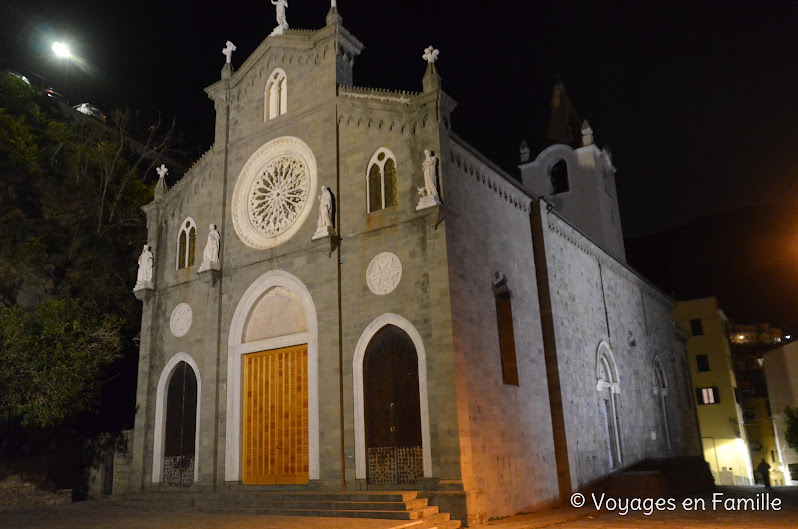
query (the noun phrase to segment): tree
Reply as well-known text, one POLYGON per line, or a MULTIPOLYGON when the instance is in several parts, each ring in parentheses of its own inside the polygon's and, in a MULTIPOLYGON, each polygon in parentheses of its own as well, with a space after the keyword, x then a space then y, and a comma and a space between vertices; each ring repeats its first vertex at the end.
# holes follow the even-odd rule
POLYGON ((785 423, 786 428, 785 433, 785 438, 789 447, 798 452, 798 407, 794 408, 787 406, 784 411, 785 423))
POLYGON ((87 118, 64 115, 59 107, 10 75, 0 75, 0 272, 0 429, 55 427, 74 424, 88 411, 97 411, 101 389, 111 380, 125 379, 122 361, 128 368, 126 395, 118 398, 106 391, 117 406, 109 415, 117 420, 116 428, 130 427, 134 411, 135 365, 138 351, 134 340, 139 330, 141 306, 131 294, 136 274, 136 257, 147 232, 141 207, 152 199, 152 187, 143 178, 166 151, 173 136, 174 126, 139 127, 147 132, 143 141, 135 141, 128 132, 136 126, 128 112, 115 113, 111 128, 87 118))

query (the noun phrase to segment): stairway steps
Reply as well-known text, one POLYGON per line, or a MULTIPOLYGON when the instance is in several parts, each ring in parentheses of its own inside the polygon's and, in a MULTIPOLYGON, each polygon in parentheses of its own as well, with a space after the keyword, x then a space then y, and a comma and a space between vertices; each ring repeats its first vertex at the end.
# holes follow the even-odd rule
POLYGON ((403 502, 371 501, 373 502, 359 501, 304 500, 273 500, 269 498, 247 500, 240 498, 225 498, 217 501, 210 500, 205 502, 197 501, 197 507, 201 510, 208 508, 227 508, 246 507, 270 509, 291 509, 348 510, 404 511, 423 508, 428 506, 428 499, 416 499, 403 502))
POLYGON ((150 492, 122 494, 112 500, 130 505, 198 510, 213 513, 323 517, 338 517, 407 520, 402 529, 458 529, 461 522, 450 519, 449 513, 439 513, 438 506, 429 506, 427 499, 418 497, 419 491, 358 491, 352 492, 248 490, 217 492, 201 492, 185 490, 159 490, 150 492))
POLYGON ((239 507, 237 508, 215 508, 203 509, 203 512, 231 514, 270 515, 324 517, 365 518, 402 520, 422 520, 427 516, 437 513, 438 507, 428 507, 406 511, 351 510, 319 509, 287 509, 283 508, 239 507))

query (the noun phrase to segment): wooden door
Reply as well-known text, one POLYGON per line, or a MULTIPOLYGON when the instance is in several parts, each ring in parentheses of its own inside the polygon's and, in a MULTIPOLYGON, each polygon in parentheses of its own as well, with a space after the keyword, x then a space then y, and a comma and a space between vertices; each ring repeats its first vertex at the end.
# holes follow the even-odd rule
POLYGON ((164 445, 163 482, 168 485, 179 486, 189 486, 194 483, 195 450, 196 442, 197 382, 193 369, 185 362, 179 362, 174 369, 168 386, 166 412, 166 424, 164 445))
POLYGON ((243 396, 242 480, 244 484, 290 484, 307 483, 309 479, 308 400, 308 377, 307 344, 286 348, 244 355, 243 360, 244 391, 243 396))
POLYGON ((410 337, 396 326, 388 325, 376 334, 369 345, 364 360, 365 425, 368 462, 367 475, 368 483, 417 483, 423 479, 423 462, 417 353, 410 337))

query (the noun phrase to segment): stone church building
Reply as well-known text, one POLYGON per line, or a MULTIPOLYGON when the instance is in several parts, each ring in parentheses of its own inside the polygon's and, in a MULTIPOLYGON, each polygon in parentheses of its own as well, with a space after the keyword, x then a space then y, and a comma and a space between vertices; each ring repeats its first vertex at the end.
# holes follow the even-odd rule
POLYGON ((645 458, 699 453, 684 344, 673 331, 673 301, 625 265, 613 165, 609 152, 595 145, 588 124, 580 122, 561 84, 555 90, 546 148, 534 160, 522 145, 520 181, 504 172, 452 131, 451 115, 457 105, 442 89, 435 63, 438 51, 428 48, 421 92, 404 92, 353 86, 353 64, 364 45, 345 28, 335 6, 320 30, 277 29, 236 70, 232 69, 230 44, 220 80, 206 89, 216 109, 215 145, 169 190, 161 179, 153 202, 146 207, 148 234, 135 293, 143 303, 136 414, 129 490, 154 492, 181 487, 203 492, 263 490, 420 490, 433 503, 470 525, 546 504, 645 458))

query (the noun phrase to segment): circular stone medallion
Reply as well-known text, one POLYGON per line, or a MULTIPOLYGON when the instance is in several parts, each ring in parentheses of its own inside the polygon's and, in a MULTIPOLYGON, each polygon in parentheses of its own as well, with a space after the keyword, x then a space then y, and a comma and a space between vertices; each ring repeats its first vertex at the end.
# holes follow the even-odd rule
POLYGON ((384 295, 393 291, 398 285, 401 279, 402 273, 402 267, 399 258, 395 255, 389 252, 383 252, 372 259, 367 269, 366 278, 367 285, 372 292, 378 295, 384 295))
POLYGON ((313 203, 312 199, 316 189, 317 169, 314 155, 306 143, 296 137, 283 137, 271 141, 259 148, 248 160, 240 173, 233 192, 232 207, 232 219, 236 233, 243 242, 252 248, 267 249, 278 245, 292 237, 299 229, 309 214, 313 203))
POLYGON ((173 309, 170 320, 170 330, 175 337, 181 337, 185 335, 190 328, 192 321, 192 310, 187 303, 181 303, 173 309))

